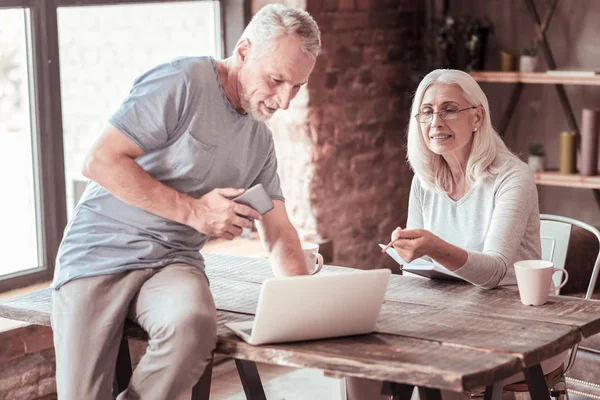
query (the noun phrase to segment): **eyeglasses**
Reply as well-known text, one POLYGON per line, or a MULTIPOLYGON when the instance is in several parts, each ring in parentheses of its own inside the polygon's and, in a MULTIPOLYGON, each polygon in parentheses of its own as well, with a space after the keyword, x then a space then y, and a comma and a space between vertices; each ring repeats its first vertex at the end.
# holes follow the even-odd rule
POLYGON ((454 119, 458 118, 458 113, 463 111, 477 108, 477 106, 473 106, 458 110, 450 108, 441 110, 442 111, 434 112, 428 111, 420 113, 414 116, 419 123, 428 123, 432 121, 435 114, 438 114, 441 119, 445 121, 454 119))

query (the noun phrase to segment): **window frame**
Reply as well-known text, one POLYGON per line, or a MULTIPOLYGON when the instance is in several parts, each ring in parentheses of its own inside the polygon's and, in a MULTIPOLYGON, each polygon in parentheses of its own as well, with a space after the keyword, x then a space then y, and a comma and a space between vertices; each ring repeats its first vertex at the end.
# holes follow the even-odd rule
MULTIPOLYGON (((208 1, 206 0, 0 0, 0 9, 28 8, 30 13, 29 42, 31 46, 28 52, 31 75, 29 80, 31 97, 30 102, 32 131, 33 131, 32 149, 34 164, 34 184, 36 200, 36 217, 38 229, 38 242, 41 265, 37 268, 18 272, 0 277, 0 293, 41 282, 52 280, 57 252, 67 220, 62 114, 57 11, 59 7, 77 6, 120 5, 193 1, 208 1)), ((250 0, 218 0, 220 8, 221 40, 222 56, 230 55, 249 18, 250 12, 250 0)))

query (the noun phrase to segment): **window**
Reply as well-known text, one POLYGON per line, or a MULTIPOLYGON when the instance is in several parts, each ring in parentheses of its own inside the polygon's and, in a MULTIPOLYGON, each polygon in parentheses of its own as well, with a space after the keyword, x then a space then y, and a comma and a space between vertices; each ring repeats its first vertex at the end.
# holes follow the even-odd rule
POLYGON ((31 74, 29 32, 30 13, 28 9, 0 9, 0 76, 0 180, 3 190, 0 212, 0 219, 3 227, 0 231, 0 251, 2 255, 0 266, 0 278, 39 268, 41 263, 39 249, 37 198, 37 178, 34 172, 34 127, 31 122, 37 120, 32 113, 30 89, 34 84, 31 74))
POLYGON ((86 154, 111 114, 115 111, 127 95, 135 78, 151 68, 179 56, 211 55, 218 59, 221 55, 219 16, 219 3, 215 1, 194 1, 163 4, 140 4, 76 7, 59 7, 58 12, 59 50, 60 60, 65 170, 67 197, 67 209, 70 213, 81 195, 86 182, 80 171, 86 154))
POLYGON ((135 78, 147 69, 178 56, 210 54, 218 58, 231 52, 248 19, 248 2, 237 0, 193 0, 183 1, 161 0, 63 0, 0 0, 0 176, 3 188, 0 203, 0 250, 3 256, 0 266, 0 292, 52 279, 56 254, 68 218, 85 184, 80 172, 84 156, 108 119, 125 97, 135 78))

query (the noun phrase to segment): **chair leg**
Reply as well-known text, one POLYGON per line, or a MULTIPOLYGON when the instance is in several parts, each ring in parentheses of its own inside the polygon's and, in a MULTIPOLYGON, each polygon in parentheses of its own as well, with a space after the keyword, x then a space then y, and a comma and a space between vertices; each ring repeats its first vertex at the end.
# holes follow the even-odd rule
POLYGON ((191 396, 191 400, 209 400, 211 383, 213 364, 214 357, 212 355, 202 375, 199 380, 193 388, 191 396))
POLYGON ((116 366, 115 377, 113 385, 113 395, 115 399, 122 392, 128 387, 131 378, 132 372, 131 360, 130 355, 128 341, 126 338, 122 338, 119 347, 116 366))
POLYGON ((563 374, 558 382, 554 383, 550 389, 550 396, 558 400, 568 400, 569 398, 567 386, 566 381, 566 379, 563 374))

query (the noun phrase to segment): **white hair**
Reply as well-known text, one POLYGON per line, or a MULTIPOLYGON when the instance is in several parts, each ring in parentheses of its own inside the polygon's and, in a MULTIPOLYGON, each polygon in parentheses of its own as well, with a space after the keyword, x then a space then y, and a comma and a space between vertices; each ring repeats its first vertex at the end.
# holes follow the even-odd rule
POLYGON ((288 7, 281 4, 267 4, 258 11, 253 17, 245 29, 240 39, 248 39, 252 45, 258 48, 263 48, 265 44, 271 44, 274 40, 284 35, 298 35, 301 40, 303 53, 316 58, 320 52, 321 48, 321 44, 320 31, 316 23, 309 13, 301 9, 288 7))
POLYGON ((486 96, 476 81, 468 74, 460 70, 444 69, 437 69, 426 75, 420 83, 415 93, 411 109, 411 118, 408 126, 407 157, 412 169, 425 187, 436 188, 445 193, 451 192, 453 188, 450 168, 442 156, 434 153, 427 146, 421 130, 421 125, 414 116, 419 112, 426 90, 435 84, 456 85, 462 89, 466 101, 472 106, 479 106, 483 108, 483 118, 481 126, 473 135, 472 145, 466 168, 466 183, 473 184, 477 179, 490 175, 498 174, 508 157, 515 157, 508 149, 498 134, 492 126, 488 101, 486 96))

